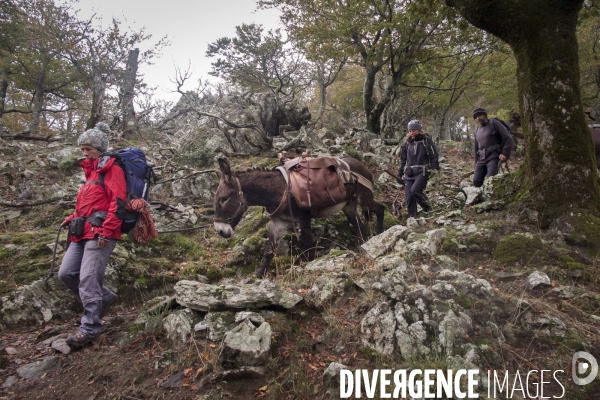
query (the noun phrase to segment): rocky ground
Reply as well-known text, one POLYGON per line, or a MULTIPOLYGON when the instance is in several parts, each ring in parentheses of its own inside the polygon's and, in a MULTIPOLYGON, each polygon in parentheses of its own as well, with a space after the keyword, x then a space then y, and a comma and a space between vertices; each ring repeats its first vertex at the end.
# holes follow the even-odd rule
MULTIPOLYGON (((330 153, 362 157, 378 179, 376 197, 386 204, 385 232, 359 245, 343 215, 313 222, 313 230, 319 237, 320 257, 308 264, 295 249, 295 239, 290 233, 283 241, 268 280, 252 278, 265 242, 268 219, 260 209, 250 209, 231 240, 221 239, 210 229, 212 193, 218 180, 209 156, 205 165, 192 164, 206 154, 164 151, 173 145, 153 137, 133 144, 144 147, 162 178, 153 189, 153 211, 159 230, 210 226, 193 232, 163 234, 148 244, 120 243, 111 260, 106 282, 121 298, 105 319, 105 330, 92 345, 74 352, 63 342, 67 334, 76 330, 79 311, 76 300, 54 277, 45 285, 58 225, 70 210, 81 176, 73 165, 78 153, 71 138, 51 143, 1 142, 0 197, 5 207, 0 210, 0 297, 0 399, 216 399, 224 398, 323 399, 340 398, 339 369, 448 369, 477 368, 483 371, 508 371, 511 385, 517 371, 529 376, 530 394, 544 378, 540 370, 565 371, 544 387, 544 397, 553 396, 571 399, 597 399, 600 394, 598 379, 587 386, 576 386, 571 380, 571 357, 575 351, 586 351, 599 358, 600 291, 598 286, 597 237, 591 220, 584 230, 565 224, 542 229, 533 215, 524 215, 504 204, 518 183, 518 159, 511 164, 511 173, 489 181, 483 191, 470 187, 465 179, 472 168, 469 143, 442 143, 442 171, 430 181, 429 194, 434 204, 433 212, 408 221, 401 205, 404 196, 386 170, 396 172, 395 147, 354 133, 341 139, 322 131, 312 136, 330 153)), ((274 152, 231 159, 233 167, 276 165, 274 152)), ((481 378, 477 392, 487 398, 488 381, 481 378)), ((525 398, 520 390, 502 398, 525 398)), ((58 262, 66 239, 61 235, 58 262)), ((132 143, 114 142, 116 148, 132 143)))

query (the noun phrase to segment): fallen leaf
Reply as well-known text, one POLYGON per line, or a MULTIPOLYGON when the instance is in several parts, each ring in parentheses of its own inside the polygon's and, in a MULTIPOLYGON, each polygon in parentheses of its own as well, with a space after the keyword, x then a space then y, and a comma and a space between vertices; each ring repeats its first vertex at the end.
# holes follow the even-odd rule
POLYGON ((267 391, 268 387, 268 385, 266 385, 258 389, 259 391, 263 392, 267 391))
POLYGON ((184 369, 183 374, 184 372, 184 376, 188 377, 188 375, 189 377, 193 369, 191 368, 186 368, 188 369, 184 369))
POLYGON ((189 378, 184 378, 183 382, 183 386, 186 387, 190 385, 190 381, 189 378))

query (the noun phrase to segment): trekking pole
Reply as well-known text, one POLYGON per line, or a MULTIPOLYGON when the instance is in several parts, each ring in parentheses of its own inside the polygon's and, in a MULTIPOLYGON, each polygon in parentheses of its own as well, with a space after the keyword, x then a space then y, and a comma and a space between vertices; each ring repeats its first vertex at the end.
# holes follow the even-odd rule
POLYGON ((53 255, 50 268, 50 271, 47 277, 45 278, 44 283, 48 285, 48 280, 54 276, 54 267, 56 258, 57 248, 60 236, 61 230, 63 229, 63 225, 61 224, 58 230, 53 250, 53 255))

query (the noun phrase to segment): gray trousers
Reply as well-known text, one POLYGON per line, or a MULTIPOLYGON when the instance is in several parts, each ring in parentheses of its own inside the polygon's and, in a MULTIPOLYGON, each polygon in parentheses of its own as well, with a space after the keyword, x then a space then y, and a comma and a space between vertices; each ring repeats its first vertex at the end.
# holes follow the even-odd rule
POLYGON ((70 243, 58 272, 59 279, 72 291, 80 297, 84 308, 84 315, 81 319, 81 325, 79 330, 93 338, 97 336, 103 326, 100 317, 103 302, 110 300, 116 295, 103 285, 105 270, 110 256, 116 245, 116 240, 110 240, 104 248, 99 248, 97 239, 70 243))

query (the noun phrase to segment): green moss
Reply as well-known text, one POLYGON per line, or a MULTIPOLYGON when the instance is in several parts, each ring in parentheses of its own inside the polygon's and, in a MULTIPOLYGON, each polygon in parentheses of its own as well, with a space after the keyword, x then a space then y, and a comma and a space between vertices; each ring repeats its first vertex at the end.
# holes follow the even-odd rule
POLYGON ((24 245, 31 244, 35 239, 37 235, 35 232, 19 232, 14 234, 12 238, 12 243, 16 245, 24 245))
POLYGON ((582 311, 589 314, 594 313, 598 314, 600 310, 600 295, 585 294, 570 300, 571 304, 582 311))
POLYGON ((59 161, 57 166, 59 170, 60 171, 65 174, 69 173, 74 167, 78 166, 78 162, 79 155, 77 154, 73 154, 59 161))
POLYGON ((592 257, 597 257, 600 252, 600 218, 590 215, 582 216, 584 215, 578 217, 566 218, 566 221, 574 227, 573 233, 565 236, 565 240, 568 244, 585 247, 588 253, 592 257))
POLYGON ((16 251, 11 251, 4 247, 0 247, 0 261, 8 260, 15 256, 16 251))
POLYGON ((364 162, 364 158, 362 153, 355 148, 349 145, 347 145, 343 147, 345 151, 349 156, 358 160, 361 162, 364 162))
POLYGON ((346 252, 345 250, 330 250, 329 255, 333 256, 334 257, 340 256, 347 253, 346 252))
POLYGON ((207 268, 206 275, 210 282, 215 282, 221 279, 222 278, 222 274, 221 269, 215 266, 211 266, 207 268))
POLYGON ((144 247, 150 248, 152 255, 156 255, 161 256, 173 261, 192 260, 197 259, 201 256, 208 255, 204 249, 193 237, 176 233, 169 234, 159 235, 158 239, 150 242, 144 243, 144 247))
POLYGON ((490 252, 493 250, 495 243, 490 235, 483 234, 478 232, 468 235, 465 242, 469 245, 477 245, 481 251, 490 252))
POLYGON ((493 258, 501 264, 513 264, 518 262, 524 265, 530 262, 534 262, 542 260, 546 258, 546 249, 540 239, 528 233, 515 233, 500 240, 493 252, 493 258))
POLYGON ((254 235, 244 240, 243 245, 251 252, 261 252, 264 247, 266 240, 265 238, 259 235, 254 235))
POLYGON ((365 346, 360 348, 360 352, 365 358, 370 359, 376 358, 378 355, 378 353, 376 351, 369 347, 368 347, 365 346))
POLYGON ((455 298, 456 303, 460 305, 462 307, 467 310, 473 308, 473 304, 472 300, 461 292, 459 290, 459 294, 457 298, 455 298))

